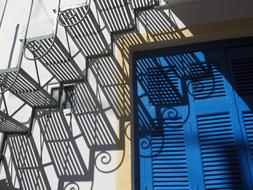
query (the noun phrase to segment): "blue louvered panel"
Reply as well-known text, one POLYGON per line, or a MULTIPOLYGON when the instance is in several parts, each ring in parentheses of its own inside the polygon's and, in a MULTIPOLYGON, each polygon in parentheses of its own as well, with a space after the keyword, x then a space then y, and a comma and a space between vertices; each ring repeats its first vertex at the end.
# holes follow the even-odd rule
POLYGON ((248 144, 247 144, 249 148, 252 161, 253 161, 253 112, 245 112, 241 115, 243 115, 243 119, 245 128, 246 131, 248 144))
POLYGON ((253 94, 253 83, 250 81, 253 81, 253 59, 248 59, 250 60, 240 60, 233 62, 232 63, 232 70, 235 83, 237 89, 237 93, 241 96, 243 96, 253 94))
POLYGON ((245 152, 245 156, 246 160, 244 163, 245 167, 244 168, 244 172, 248 175, 244 175, 245 180, 247 185, 247 189, 252 189, 253 185, 253 152, 252 154, 253 148, 253 105, 253 85, 252 81, 253 71, 253 46, 247 46, 245 47, 241 47, 228 49, 226 52, 228 58, 230 73, 231 71, 231 83, 233 86, 235 100, 236 106, 236 110, 240 120, 240 125, 238 126, 242 132, 242 147, 241 149, 245 152))
POLYGON ((240 169, 239 163, 234 136, 231 120, 229 113, 215 113, 217 114, 201 115, 197 116, 197 122, 199 134, 200 146, 204 178, 206 189, 242 189, 240 169))
POLYGON ((139 149, 143 139, 150 139, 151 148, 144 151, 140 149, 139 153, 150 153, 152 158, 139 158, 141 177, 140 181, 142 190, 189 189, 199 190, 214 189, 227 189, 231 190, 238 189, 252 189, 253 163, 252 149, 253 137, 253 92, 252 88, 253 60, 253 48, 245 47, 240 49, 236 48, 227 52, 223 50, 215 50, 200 52, 185 53, 173 55, 161 54, 138 58, 136 73, 138 99, 137 103, 138 107, 137 112, 138 124, 140 128, 139 149), (164 112, 165 109, 176 109, 177 113, 164 112), (182 120, 180 126, 172 126, 173 122, 177 123, 179 118, 182 120), (164 115, 169 116, 171 120, 165 119, 164 115))
POLYGON ((226 96, 226 92, 224 86, 224 77, 220 70, 220 63, 218 62, 214 63, 210 63, 209 66, 207 74, 208 75, 192 80, 192 93, 195 99, 217 98, 224 96, 226 96))
POLYGON ((158 122, 153 125, 152 138, 152 155, 153 153, 152 162, 153 190, 175 190, 179 189, 181 190, 185 189, 189 189, 188 170, 187 163, 186 150, 184 136, 184 130, 182 125, 182 121, 178 120, 173 121, 168 121, 164 123, 160 123, 158 122))

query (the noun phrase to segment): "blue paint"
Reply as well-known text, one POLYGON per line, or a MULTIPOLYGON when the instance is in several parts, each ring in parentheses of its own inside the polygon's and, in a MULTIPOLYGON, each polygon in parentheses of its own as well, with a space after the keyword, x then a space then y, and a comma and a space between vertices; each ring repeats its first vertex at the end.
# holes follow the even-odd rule
POLYGON ((195 190, 214 189, 252 189, 253 160, 253 86, 249 79, 253 79, 253 47, 232 48, 203 51, 189 51, 189 53, 167 54, 142 54, 135 59, 134 78, 134 92, 136 96, 134 101, 136 152, 136 167, 140 171, 136 172, 137 181, 137 188, 141 190, 162 190, 191 189, 195 190))

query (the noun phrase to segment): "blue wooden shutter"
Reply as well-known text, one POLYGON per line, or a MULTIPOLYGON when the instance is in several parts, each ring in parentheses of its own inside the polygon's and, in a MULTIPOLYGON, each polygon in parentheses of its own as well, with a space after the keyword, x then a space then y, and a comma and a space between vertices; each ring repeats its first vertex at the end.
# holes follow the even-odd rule
POLYGON ((226 53, 228 59, 231 76, 231 83, 233 86, 236 108, 236 109, 240 122, 240 129, 242 133, 242 137, 241 141, 242 147, 242 154, 245 158, 243 169, 244 177, 247 185, 246 189, 253 189, 253 145, 253 52, 253 46, 249 46, 245 47, 241 47, 228 49, 226 53), (250 170, 250 174, 248 173, 250 170))
POLYGON ((181 103, 183 95, 182 94, 180 79, 175 74, 168 66, 158 64, 157 60, 147 58, 137 61, 136 74, 136 88, 137 96, 135 113, 136 117, 135 121, 138 128, 136 131, 138 142, 138 157, 137 162, 139 163, 140 177, 139 186, 136 188, 143 190, 164 190, 189 189, 190 187, 188 176, 187 160, 184 135, 183 119, 181 115, 182 111, 177 115, 173 116, 174 110, 170 110, 169 105, 177 105, 181 103), (173 120, 169 118, 172 113, 173 120))
POLYGON ((175 55, 153 56, 153 58, 142 57, 137 59, 136 66, 137 71, 135 84, 137 96, 135 114, 135 121, 138 130, 135 132, 138 143, 136 163, 139 163, 140 175, 139 186, 141 190, 184 189, 202 190, 207 189, 253 189, 252 183, 253 169, 253 110, 253 81, 249 81, 253 78, 253 47, 218 50, 186 53, 175 55))
POLYGON ((162 128, 153 131, 152 136, 152 154, 155 155, 151 158, 152 160, 152 167, 153 189, 156 190, 165 190, 190 189, 190 186, 188 176, 188 167, 185 143, 184 136, 184 129, 183 124, 181 118, 173 121, 163 123, 162 128))
POLYGON ((228 112, 220 113, 216 113, 204 115, 197 115, 197 123, 198 129, 201 155, 203 171, 205 186, 206 189, 242 189, 240 169, 236 147, 236 144, 234 136, 230 114, 228 112))

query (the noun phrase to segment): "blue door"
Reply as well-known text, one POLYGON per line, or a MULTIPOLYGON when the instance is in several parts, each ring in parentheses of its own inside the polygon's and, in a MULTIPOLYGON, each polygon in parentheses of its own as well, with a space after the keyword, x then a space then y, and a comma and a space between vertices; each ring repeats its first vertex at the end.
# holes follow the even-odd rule
POLYGON ((236 48, 226 48, 201 51, 186 51, 182 53, 169 53, 169 51, 136 54, 134 60, 133 78, 134 82, 134 89, 135 147, 135 174, 138 178, 135 189, 146 190, 177 190, 190 189, 194 190, 215 189, 253 189, 252 183, 253 167, 253 113, 252 109, 253 103, 253 53, 253 47, 236 48))

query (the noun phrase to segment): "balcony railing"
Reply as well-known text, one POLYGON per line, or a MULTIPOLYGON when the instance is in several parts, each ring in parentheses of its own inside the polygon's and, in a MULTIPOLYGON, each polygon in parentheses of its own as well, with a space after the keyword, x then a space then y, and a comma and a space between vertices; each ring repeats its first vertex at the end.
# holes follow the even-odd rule
POLYGON ((0 132, 7 133, 26 133, 28 132, 28 128, 16 120, 4 113, 5 112, 0 111, 0 132))
POLYGON ((110 52, 110 48, 94 15, 90 8, 90 5, 84 5, 82 6, 78 6, 73 8, 61 9, 59 17, 59 24, 65 28, 67 33, 72 39, 85 57, 91 58, 97 56, 102 56, 106 55, 110 52))
POLYGON ((25 56, 28 59, 33 60, 37 60, 42 63, 42 64, 59 82, 66 83, 71 83, 81 81, 83 81, 85 77, 81 70, 68 51, 59 39, 58 37, 53 34, 51 34, 51 35, 28 39, 27 41, 26 48, 30 51, 33 56, 34 57, 29 57, 26 53, 28 51, 25 51, 25 56))
POLYGON ((126 0, 118 0, 114 1, 102 0, 94 0, 101 15, 101 16, 105 23, 108 29, 112 34, 117 33, 121 33, 125 31, 134 30, 136 26, 136 23, 132 12, 131 11, 130 5, 128 1, 126 0))
POLYGON ((57 106, 57 103, 55 99, 44 89, 27 73, 22 69, 15 68, 11 69, 1 70, 0 76, 1 86, 5 88, 8 88, 10 92, 19 98, 30 106, 36 108, 48 108, 57 106))

